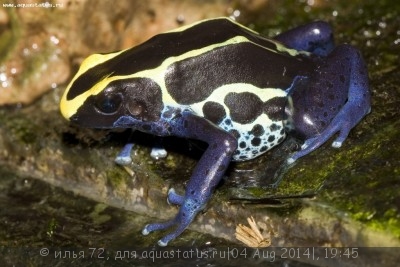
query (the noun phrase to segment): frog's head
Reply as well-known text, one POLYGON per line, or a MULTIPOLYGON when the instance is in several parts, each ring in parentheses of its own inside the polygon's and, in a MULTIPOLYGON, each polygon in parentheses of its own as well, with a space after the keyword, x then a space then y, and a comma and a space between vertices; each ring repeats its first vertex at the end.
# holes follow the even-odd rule
POLYGON ((122 118, 129 118, 139 124, 143 122, 150 122, 159 120, 163 107, 161 90, 157 84, 152 80, 147 78, 140 78, 118 79, 115 77, 107 77, 103 79, 88 90, 84 90, 79 94, 72 95, 70 92, 74 89, 75 84, 73 83, 68 87, 63 96, 60 103, 60 109, 63 116, 68 120, 81 126, 95 128, 113 128, 115 122, 122 118))

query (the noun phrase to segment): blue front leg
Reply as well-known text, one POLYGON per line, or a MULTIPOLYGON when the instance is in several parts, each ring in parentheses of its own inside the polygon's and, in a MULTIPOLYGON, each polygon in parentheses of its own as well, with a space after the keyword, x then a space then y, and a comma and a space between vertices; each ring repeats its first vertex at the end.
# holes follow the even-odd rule
POLYGON ((163 230, 174 226, 176 227, 172 232, 161 239, 158 243, 161 246, 166 246, 172 240, 181 234, 194 219, 197 214, 203 209, 210 198, 215 188, 218 184, 223 176, 231 160, 233 154, 237 147, 237 140, 230 134, 224 131, 205 119, 189 113, 183 113, 181 117, 171 120, 172 134, 182 137, 197 139, 206 142, 209 146, 202 156, 194 170, 192 175, 187 185, 186 192, 184 196, 177 195, 174 190, 170 190, 168 196, 168 201, 181 206, 178 213, 173 219, 163 223, 150 224, 145 227, 142 232, 145 235, 157 230, 163 230))
POLYGON ((350 131, 364 116, 370 112, 370 95, 368 83, 368 75, 366 66, 359 51, 350 45, 341 45, 336 48, 327 58, 315 75, 309 78, 312 82, 293 90, 291 95, 293 102, 292 118, 294 127, 299 134, 304 136, 306 140, 300 151, 294 154, 288 159, 288 164, 292 163, 299 158, 312 152, 331 138, 334 134, 339 133, 332 145, 334 147, 340 147, 347 137, 350 131))

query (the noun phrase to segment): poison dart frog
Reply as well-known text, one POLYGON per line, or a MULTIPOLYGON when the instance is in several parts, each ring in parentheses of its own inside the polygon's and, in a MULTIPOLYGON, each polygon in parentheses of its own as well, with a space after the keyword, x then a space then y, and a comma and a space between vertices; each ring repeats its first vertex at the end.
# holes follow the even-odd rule
MULTIPOLYGON (((217 18, 202 21, 157 35, 138 46, 114 53, 93 55, 85 59, 62 97, 60 107, 62 115, 71 122, 84 127, 105 128, 130 128, 158 136, 174 136, 204 141, 208 145, 188 181, 185 194, 180 195, 170 188, 167 198, 170 203, 180 206, 177 215, 169 221, 146 225, 141 233, 145 235, 155 231, 173 228, 170 233, 159 240, 158 244, 163 247, 181 234, 205 206, 222 177, 231 161, 243 161, 253 159, 282 142, 287 134, 295 135, 305 141, 301 148, 287 159, 289 164, 313 151, 337 134, 332 146, 340 147, 352 128, 370 111, 370 98, 367 69, 360 53, 356 48, 346 44, 335 46, 331 27, 327 23, 319 21, 298 27, 268 39, 228 18, 217 18)), ((117 158, 118 163, 129 164, 132 146, 128 144, 117 158)))

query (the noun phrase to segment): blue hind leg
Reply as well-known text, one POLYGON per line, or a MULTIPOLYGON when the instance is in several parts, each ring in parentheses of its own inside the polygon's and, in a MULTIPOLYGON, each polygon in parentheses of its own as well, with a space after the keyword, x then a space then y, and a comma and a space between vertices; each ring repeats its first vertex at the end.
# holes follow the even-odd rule
MULTIPOLYGON (((314 136, 310 136, 305 142, 301 150, 294 154, 288 159, 288 164, 292 163, 299 158, 312 152, 331 138, 334 134, 339 133, 332 145, 334 147, 340 147, 347 137, 351 129, 356 126, 363 117, 370 112, 370 96, 368 82, 368 73, 364 62, 358 50, 349 45, 341 45, 336 48, 329 57, 329 62, 321 69, 321 73, 328 73, 333 72, 333 69, 341 68, 345 70, 349 70, 348 76, 349 82, 347 96, 347 101, 333 118, 332 120, 322 132, 314 136)), ((330 94, 329 90, 326 94, 330 94)))
POLYGON ((288 31, 282 33, 274 37, 274 39, 282 43, 288 47, 293 49, 307 51, 320 56, 327 56, 334 48, 334 42, 332 30, 331 26, 327 23, 322 21, 318 21, 294 28, 288 31))

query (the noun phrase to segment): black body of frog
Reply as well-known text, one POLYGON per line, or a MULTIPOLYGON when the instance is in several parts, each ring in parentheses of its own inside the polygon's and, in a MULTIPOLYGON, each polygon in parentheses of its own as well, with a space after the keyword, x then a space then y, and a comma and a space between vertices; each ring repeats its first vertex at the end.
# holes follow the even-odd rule
MULTIPOLYGON (((323 22, 315 22, 278 35, 272 39, 268 39, 233 21, 225 18, 219 18, 200 22, 158 35, 138 46, 119 52, 101 55, 97 54, 86 59, 66 90, 60 104, 62 115, 72 122, 85 127, 106 128, 130 128, 160 136, 175 136, 205 141, 208 145, 191 176, 184 195, 178 195, 172 188, 168 194, 169 202, 180 206, 178 214, 167 222, 146 225, 142 234, 174 227, 173 231, 159 241, 159 245, 164 246, 181 234, 204 207, 226 171, 230 161, 242 161, 254 158, 283 141, 288 132, 304 139, 302 149, 289 157, 288 164, 313 151, 338 132, 333 146, 340 147, 350 131, 370 110, 370 99, 367 69, 359 51, 350 45, 334 46, 331 27, 323 22)), ((120 155, 119 162, 129 163, 131 146, 129 144, 120 155)))

